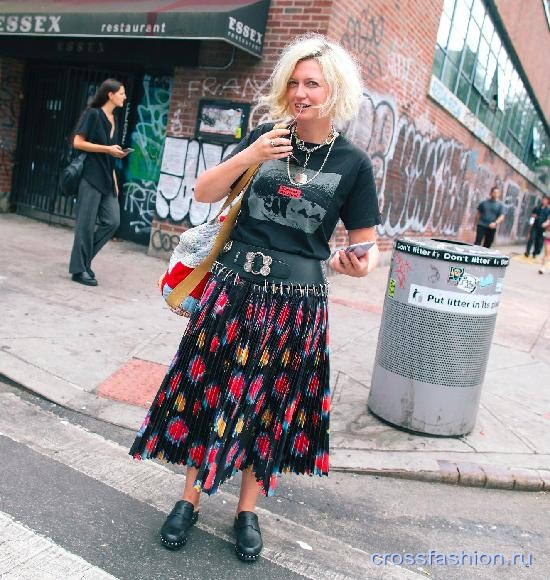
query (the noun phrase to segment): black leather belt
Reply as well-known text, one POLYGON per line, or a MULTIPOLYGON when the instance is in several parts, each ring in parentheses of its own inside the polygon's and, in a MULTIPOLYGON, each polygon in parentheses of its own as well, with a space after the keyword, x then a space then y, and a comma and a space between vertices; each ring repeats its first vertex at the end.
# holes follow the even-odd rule
POLYGON ((265 281, 272 283, 293 284, 325 284, 326 280, 319 260, 307 258, 297 255, 249 245, 235 240, 229 240, 216 260, 221 264, 234 271, 243 279, 258 283, 265 281))

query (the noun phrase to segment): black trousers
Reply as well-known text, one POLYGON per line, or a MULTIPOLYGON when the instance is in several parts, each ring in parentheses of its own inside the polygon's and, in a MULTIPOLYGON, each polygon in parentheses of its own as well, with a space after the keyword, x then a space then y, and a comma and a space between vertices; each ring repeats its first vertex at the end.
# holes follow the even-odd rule
POLYGON ((92 260, 100 250, 112 237, 120 225, 120 208, 117 197, 113 193, 104 194, 82 179, 79 185, 78 196, 76 206, 76 220, 74 241, 70 261, 69 270, 71 274, 80 273, 90 269, 92 260), (96 221, 98 226, 96 230, 96 221))
POLYGON ((533 225, 530 230, 526 248, 526 252, 527 256, 531 250, 532 245, 533 247, 533 256, 537 255, 541 252, 543 245, 543 235, 544 231, 540 226, 533 225))
POLYGON ((478 245, 482 245, 487 248, 490 248, 494 240, 496 230, 485 226, 477 225, 476 233, 476 237, 475 244, 478 245))

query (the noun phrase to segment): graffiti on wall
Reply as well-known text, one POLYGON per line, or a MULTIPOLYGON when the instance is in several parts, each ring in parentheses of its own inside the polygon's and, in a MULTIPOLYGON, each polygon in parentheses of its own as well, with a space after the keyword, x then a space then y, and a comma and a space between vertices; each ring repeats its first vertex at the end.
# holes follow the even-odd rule
POLYGON ((384 38, 384 19, 383 15, 375 15, 370 6, 363 10, 359 18, 351 17, 348 20, 346 30, 341 38, 342 45, 360 58, 364 66, 364 71, 367 78, 373 78, 381 76, 383 69, 380 54, 380 47, 384 38))
MULTIPOLYGON (((501 187, 507 216, 499 232, 499 239, 503 241, 525 236, 528 215, 537 198, 536 193, 524 190, 511 177, 504 179, 489 165, 478 163, 478 151, 468 149, 458 141, 440 136, 426 114, 418 120, 398 111, 397 103, 392 97, 365 93, 359 113, 354 121, 341 128, 346 137, 357 146, 367 152, 372 160, 381 209, 382 221, 379 230, 380 235, 395 236, 407 232, 430 233, 454 237, 463 228, 473 227, 477 206, 488 194, 493 184, 501 187)), ((221 146, 204 144, 188 139, 168 138, 156 200, 157 216, 179 222, 186 218, 195 226, 213 216, 219 206, 194 202, 193 189, 196 177, 200 172, 219 163, 225 153, 221 146)), ((197 82, 195 89, 201 92, 205 87, 214 87, 213 82, 205 85, 197 82)), ((226 89, 237 85, 227 83, 215 85, 226 89)))
POLYGON ((499 239, 503 240, 524 237, 526 229, 526 217, 537 198, 535 193, 523 189, 512 179, 504 180, 490 168, 479 164, 476 151, 468 150, 458 141, 437 136, 433 130, 426 132, 420 130, 415 121, 405 114, 399 114, 394 100, 387 96, 377 96, 373 93, 364 95, 360 112, 356 119, 344 128, 344 132, 349 139, 362 149, 368 152, 372 159, 382 215, 382 223, 378 230, 381 235, 395 236, 409 231, 423 233, 427 231, 452 236, 457 235, 460 229, 473 223, 478 203, 487 196, 492 185, 501 186, 506 212, 506 218, 499 232, 499 239))
POLYGON ((183 92, 186 96, 185 101, 174 101, 169 128, 170 135, 177 137, 187 136, 183 119, 184 112, 189 108, 189 103, 195 102, 201 98, 216 98, 244 100, 252 104, 249 116, 249 129, 268 120, 266 107, 262 102, 262 97, 266 92, 269 80, 264 77, 257 77, 253 75, 245 78, 233 77, 221 80, 215 77, 188 80, 184 85, 183 92))
POLYGON ((167 125, 171 86, 171 78, 167 76, 154 77, 149 75, 144 75, 140 101, 136 108, 136 117, 135 126, 130 138, 129 146, 135 150, 129 155, 125 173, 123 190, 124 200, 122 208, 121 227, 127 230, 126 235, 137 242, 148 243, 152 221, 155 215, 156 207, 157 184, 159 177, 167 125))
POLYGON ((163 219, 168 218, 177 223, 187 218, 192 225, 197 225, 205 222, 213 217, 223 202, 212 204, 198 202, 194 200, 194 185, 199 174, 206 169, 217 165, 222 159, 235 145, 226 146, 204 143, 191 139, 168 137, 166 140, 156 198, 156 211, 159 217, 163 219))

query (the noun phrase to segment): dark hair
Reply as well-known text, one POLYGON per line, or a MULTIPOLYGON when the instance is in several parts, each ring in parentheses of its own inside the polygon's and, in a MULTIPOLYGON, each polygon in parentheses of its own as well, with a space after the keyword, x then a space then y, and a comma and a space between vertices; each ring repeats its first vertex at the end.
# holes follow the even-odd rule
POLYGON ((72 154, 72 146, 77 129, 83 117, 90 108, 101 108, 108 100, 110 92, 118 92, 123 85, 120 81, 112 78, 108 78, 102 82, 100 86, 97 89, 95 93, 89 100, 87 106, 78 119, 71 133, 68 138, 69 148, 72 154))
POLYGON ((103 106, 107 102, 109 97, 109 93, 114 93, 118 92, 123 85, 120 81, 112 78, 107 78, 109 79, 104 80, 98 88, 95 93, 91 98, 88 103, 88 107, 93 108, 98 108, 103 106))
POLYGON ((498 190, 500 192, 501 190, 499 186, 496 185, 491 188, 490 192, 491 194, 494 190, 498 190))

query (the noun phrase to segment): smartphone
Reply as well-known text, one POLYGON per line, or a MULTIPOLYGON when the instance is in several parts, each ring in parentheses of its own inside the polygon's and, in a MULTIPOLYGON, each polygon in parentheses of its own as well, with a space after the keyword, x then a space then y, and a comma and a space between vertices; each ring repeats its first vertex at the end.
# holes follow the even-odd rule
POLYGON ((354 252, 357 257, 360 258, 366 254, 375 244, 375 242, 365 242, 361 243, 353 244, 344 249, 346 253, 354 252))
POLYGON ((123 152, 126 153, 130 153, 134 151, 134 149, 130 148, 127 148, 123 149, 123 152))

